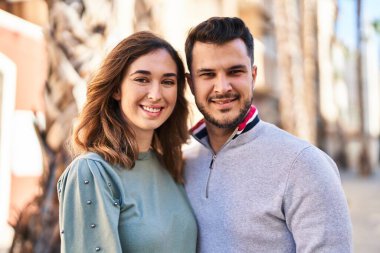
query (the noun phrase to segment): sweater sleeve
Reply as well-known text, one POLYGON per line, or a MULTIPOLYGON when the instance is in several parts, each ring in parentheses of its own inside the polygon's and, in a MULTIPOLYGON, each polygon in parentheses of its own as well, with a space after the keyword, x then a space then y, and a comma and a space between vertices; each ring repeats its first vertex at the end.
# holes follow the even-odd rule
POLYGON ((122 252, 119 238, 118 227, 118 223, 120 211, 118 183, 115 175, 108 171, 111 167, 104 166, 104 164, 94 160, 84 158, 80 158, 73 161, 63 174, 58 182, 59 210, 59 221, 61 236, 61 252, 67 252, 71 253, 78 252, 122 252))
POLYGON ((347 203, 341 184, 338 170, 335 164, 330 157, 315 147, 308 147, 301 152, 293 163, 289 176, 284 196, 284 200, 283 204, 286 222, 289 229, 293 235, 296 245, 297 252, 304 253, 313 253, 326 252, 343 253, 352 252, 352 232, 347 203))

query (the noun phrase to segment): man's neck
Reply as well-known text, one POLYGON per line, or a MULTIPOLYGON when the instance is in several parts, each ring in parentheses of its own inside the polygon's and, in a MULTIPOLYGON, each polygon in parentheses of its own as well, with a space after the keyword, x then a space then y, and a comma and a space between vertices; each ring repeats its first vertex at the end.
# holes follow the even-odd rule
POLYGON ((217 127, 214 125, 206 121, 206 126, 208 134, 208 136, 211 148, 213 149, 214 153, 218 153, 219 151, 222 147, 227 141, 235 129, 226 129, 217 127))

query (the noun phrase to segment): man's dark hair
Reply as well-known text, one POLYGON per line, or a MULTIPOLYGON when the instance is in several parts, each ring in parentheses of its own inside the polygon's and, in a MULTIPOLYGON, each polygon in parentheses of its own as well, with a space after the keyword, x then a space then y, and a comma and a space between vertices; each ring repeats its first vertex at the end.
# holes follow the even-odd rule
POLYGON ((254 48, 254 44, 253 37, 248 28, 245 24, 240 18, 234 17, 212 17, 196 26, 196 27, 191 29, 186 40, 185 45, 185 50, 188 69, 191 73, 192 59, 192 53, 194 46, 197 41, 204 43, 216 44, 221 45, 228 42, 238 38, 242 39, 245 44, 247 49, 247 53, 251 60, 252 65, 254 61, 254 56, 253 52, 254 48))

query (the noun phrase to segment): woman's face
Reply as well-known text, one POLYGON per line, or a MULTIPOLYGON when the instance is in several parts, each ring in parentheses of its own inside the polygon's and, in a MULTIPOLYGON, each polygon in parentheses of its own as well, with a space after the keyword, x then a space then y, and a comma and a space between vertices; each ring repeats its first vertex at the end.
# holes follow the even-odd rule
POLYGON ((178 86, 177 81, 177 67, 174 61, 168 52, 164 49, 159 49, 140 57, 131 64, 122 80, 121 89, 112 96, 120 102, 122 112, 125 119, 135 132, 137 138, 152 135, 154 130, 163 124, 169 117, 173 111, 176 103, 178 86))

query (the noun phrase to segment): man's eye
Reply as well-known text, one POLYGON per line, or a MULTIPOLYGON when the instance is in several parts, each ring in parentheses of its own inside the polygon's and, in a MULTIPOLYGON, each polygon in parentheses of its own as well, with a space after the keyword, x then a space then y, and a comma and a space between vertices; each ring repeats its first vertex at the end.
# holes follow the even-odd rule
POLYGON ((214 73, 210 72, 207 72, 203 73, 199 76, 208 77, 213 77, 216 75, 214 73))
POLYGON ((243 73, 243 70, 239 69, 235 69, 237 70, 231 70, 230 73, 231 75, 235 75, 238 74, 243 73))

